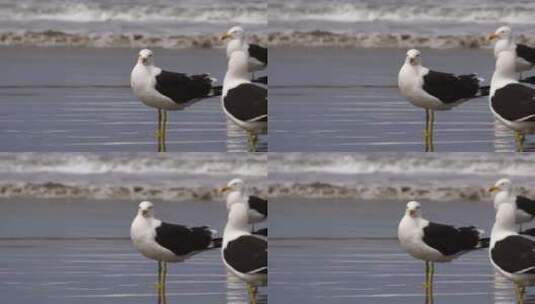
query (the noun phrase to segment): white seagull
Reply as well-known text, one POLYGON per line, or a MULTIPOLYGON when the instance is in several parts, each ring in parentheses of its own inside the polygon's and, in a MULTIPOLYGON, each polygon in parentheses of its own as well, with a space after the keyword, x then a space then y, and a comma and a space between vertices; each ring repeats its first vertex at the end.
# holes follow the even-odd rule
POLYGON ((507 26, 503 26, 498 28, 495 32, 489 35, 489 41, 497 40, 494 46, 494 53, 496 60, 499 54, 503 51, 509 51, 514 53, 515 59, 515 71, 519 73, 529 70, 533 68, 535 64, 535 48, 530 47, 522 44, 516 44, 511 28, 507 26))
POLYGON ((260 286, 266 286, 267 282, 268 269, 267 262, 267 250, 268 246, 267 241, 264 237, 251 234, 249 231, 248 210, 246 204, 232 204, 229 211, 227 223, 225 227, 223 239, 223 244, 221 252, 223 263, 230 272, 242 280, 247 284, 247 288, 250 299, 250 303, 256 303, 257 288, 260 286))
POLYGON ((221 40, 231 39, 227 43, 226 49, 227 57, 229 60, 233 52, 238 51, 242 51, 248 53, 248 61, 247 66, 248 72, 253 72, 265 69, 268 63, 268 49, 255 44, 247 43, 244 30, 241 26, 234 26, 221 36, 221 40))
POLYGON ((135 248, 145 257, 158 261, 158 285, 159 289, 165 289, 165 283, 167 268, 166 263, 171 263, 182 262, 194 255, 207 250, 221 247, 222 238, 215 238, 216 231, 210 229, 206 226, 200 227, 189 227, 166 223, 154 218, 153 204, 148 201, 144 201, 139 204, 138 212, 131 225, 130 233, 132 242, 135 248))
POLYGON ((477 74, 461 75, 457 76, 453 74, 433 71, 421 65, 421 52, 415 49, 412 49, 407 52, 405 61, 399 72, 398 79, 398 84, 401 95, 408 99, 412 104, 426 110, 426 127, 424 131, 424 139, 427 151, 433 151, 433 133, 434 111, 438 111, 449 110, 458 105, 471 99, 488 95, 488 87, 483 87, 480 85, 483 80, 478 78, 477 74))
POLYGON ((398 236, 401 248, 415 258, 425 261, 426 265, 425 285, 427 290, 432 291, 433 284, 434 266, 434 262, 449 262, 472 250, 483 248, 488 246, 488 239, 481 238, 483 232, 472 226, 456 228, 457 227, 430 222, 422 217, 421 204, 415 201, 411 201, 407 205, 405 213, 399 224, 398 231, 398 236))
POLYGON ((256 151, 257 134, 264 134, 267 132, 268 110, 267 88, 261 85, 253 83, 249 80, 247 69, 247 54, 242 51, 236 51, 231 54, 223 86, 222 103, 222 107, 225 114, 229 119, 247 132, 248 137, 249 151, 256 151))
POLYGON ((498 54, 494 73, 491 82, 490 99, 490 108, 494 116, 503 124, 514 131, 515 136, 516 148, 518 152, 523 151, 525 138, 526 134, 535 133, 535 89, 529 86, 519 83, 515 76, 515 55, 510 51, 503 51, 498 54))
POLYGON ((228 192, 226 199, 226 206, 228 211, 232 205, 241 203, 246 205, 248 209, 248 220, 249 224, 253 224, 262 222, 266 220, 268 215, 268 204, 267 200, 261 198, 256 196, 247 194, 244 181, 239 178, 235 178, 228 182, 227 185, 221 188, 220 192, 224 193, 228 192))
POLYGON ((165 71, 153 65, 153 54, 151 50, 144 49, 139 52, 138 60, 131 73, 130 83, 134 94, 147 106, 158 109, 158 138, 165 142, 165 130, 167 119, 167 111, 182 110, 196 102, 203 99, 221 95, 221 86, 214 86, 216 79, 210 77, 209 74, 191 75, 165 71))
POLYGON ((517 303, 524 303, 525 287, 535 284, 535 239, 529 236, 521 235, 517 232, 517 224, 515 220, 517 215, 515 204, 499 204, 496 215, 496 219, 492 229, 489 256, 491 263, 497 271, 513 282, 517 299, 517 303))
POLYGON ((490 193, 495 193, 494 198, 494 206, 496 211, 501 204, 514 204, 516 208, 516 216, 515 220, 516 224, 520 225, 532 221, 535 217, 535 200, 530 199, 524 196, 518 195, 514 192, 513 185, 510 179, 502 178, 495 183, 495 185, 488 189, 490 193))

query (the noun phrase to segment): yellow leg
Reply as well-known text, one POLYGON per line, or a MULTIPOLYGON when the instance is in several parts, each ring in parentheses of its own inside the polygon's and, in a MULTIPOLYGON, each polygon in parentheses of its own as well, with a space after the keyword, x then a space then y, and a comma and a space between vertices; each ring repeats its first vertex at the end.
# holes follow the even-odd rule
POLYGON ((246 131, 247 135, 248 152, 256 152, 256 146, 258 137, 257 136, 254 132, 248 131, 246 131))
POLYGON ((162 300, 162 304, 166 304, 166 284, 167 268, 167 264, 166 262, 162 262, 163 266, 162 277, 162 284, 161 291, 162 297, 161 295, 162 300))
POLYGON ((163 121, 162 122, 162 131, 161 135, 162 147, 161 152, 166 152, 166 134, 167 116, 167 112, 166 110, 162 110, 163 121))
POLYGON ((251 304, 256 304, 256 301, 257 287, 250 285, 252 284, 246 283, 248 294, 249 301, 247 301, 251 304))
POLYGON ((523 152, 524 150, 525 135, 523 134, 519 131, 514 131, 514 135, 516 147, 516 152, 523 152))
POLYGON ((434 111, 432 110, 430 110, 430 124, 429 129, 430 127, 429 136, 429 152, 433 152, 434 150, 434 111))
POLYGON ((525 287, 520 285, 520 284, 513 282, 516 298, 516 302, 519 304, 524 304, 525 288, 525 287))
POLYGON ((430 280, 429 287, 429 304, 433 304, 433 288, 434 274, 435 270, 434 268, 435 266, 433 262, 430 262, 430 269, 429 282, 430 280))
POLYGON ((424 137, 424 150, 425 152, 429 152, 429 142, 428 138, 429 134, 428 135, 429 129, 429 110, 425 110, 426 115, 426 119, 423 137, 424 137))
POLYGON ((162 147, 161 144, 161 139, 162 121, 162 111, 164 110, 159 109, 157 110, 158 116, 158 126, 154 136, 156 137, 158 143, 157 150, 159 152, 161 152, 162 147))

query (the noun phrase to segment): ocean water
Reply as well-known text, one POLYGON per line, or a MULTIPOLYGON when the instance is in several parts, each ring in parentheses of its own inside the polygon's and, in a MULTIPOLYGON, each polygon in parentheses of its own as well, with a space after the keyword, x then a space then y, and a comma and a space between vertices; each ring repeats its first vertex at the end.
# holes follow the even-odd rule
MULTIPOLYGON (((0 293, 4 301, 17 304, 98 303, 157 303, 157 293, 154 285, 157 279, 157 262, 146 259, 133 248, 129 239, 129 227, 137 208, 137 202, 128 200, 47 200, 35 198, 31 199, 0 199, 0 205, 4 211, 0 217, 0 293)), ((205 304, 248 304, 245 285, 234 277, 227 274, 222 264, 219 249, 198 254, 185 262, 168 265, 167 303, 182 302, 205 304)), ((157 216, 167 221, 191 225, 208 225, 221 232, 226 220, 226 211, 223 201, 209 201, 201 204, 197 201, 167 202, 155 200, 155 211, 157 216)), ((267 304, 266 290, 261 288, 257 303, 267 304)))
MULTIPOLYGON (((421 303, 425 300, 423 287, 424 275, 424 264, 409 256, 400 249, 397 239, 397 225, 403 212, 405 201, 319 199, 288 198, 270 200, 270 302, 284 304, 299 301, 312 304, 343 303, 382 304, 387 303, 404 304, 421 303)), ((434 304, 457 303, 490 303, 499 304, 512 303, 514 298, 511 283, 494 272, 488 259, 486 250, 479 250, 465 255, 451 263, 437 264, 435 273, 434 304)), ((424 216, 435 221, 459 225, 475 225, 489 232, 494 219, 493 209, 491 203, 481 202, 477 203, 460 201, 450 202, 426 201, 423 205, 424 216)), ((533 291, 528 289, 527 303, 534 303, 533 291)))

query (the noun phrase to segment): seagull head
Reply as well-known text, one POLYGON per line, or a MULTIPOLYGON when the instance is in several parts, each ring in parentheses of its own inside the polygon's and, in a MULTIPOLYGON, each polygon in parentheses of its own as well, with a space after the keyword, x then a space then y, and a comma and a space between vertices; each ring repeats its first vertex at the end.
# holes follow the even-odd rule
POLYGON ((220 192, 224 193, 228 191, 237 191, 241 192, 243 190, 244 186, 244 182, 243 180, 239 178, 235 178, 228 182, 226 186, 222 187, 220 190, 220 192))
POLYGON ((242 27, 238 26, 235 26, 231 28, 219 38, 223 41, 230 38, 231 39, 237 39, 242 40, 244 37, 244 30, 242 27))
POLYGON ((153 204, 149 201, 142 201, 139 205, 138 211, 138 215, 142 216, 146 218, 150 218, 153 217, 153 204))
POLYGON ((140 51, 138 55, 138 63, 149 66, 150 65, 152 65, 153 59, 152 61, 153 54, 151 50, 148 49, 144 49, 140 51))
POLYGON ((417 218, 421 217, 421 206, 419 202, 415 201, 411 201, 407 203, 406 211, 406 215, 410 216, 412 218, 417 218))
POLYGON ((510 27, 506 26, 501 26, 503 27, 500 27, 493 33, 488 36, 489 41, 505 39, 510 39, 512 35, 512 31, 510 27))
POLYGON ((415 49, 410 49, 412 50, 407 51, 406 56, 406 62, 407 62, 412 65, 419 65, 420 63, 420 59, 421 53, 420 51, 415 49))
POLYGON ((512 183, 510 179, 506 178, 502 178, 496 182, 494 186, 490 187, 488 191, 492 193, 499 191, 506 191, 508 192, 512 190, 512 183))

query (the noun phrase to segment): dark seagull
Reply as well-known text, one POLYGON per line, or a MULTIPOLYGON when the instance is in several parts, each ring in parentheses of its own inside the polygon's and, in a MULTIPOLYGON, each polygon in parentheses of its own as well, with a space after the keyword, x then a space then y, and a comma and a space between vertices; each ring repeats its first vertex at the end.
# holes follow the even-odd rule
POLYGON ((228 220, 224 231, 222 251, 222 260, 228 271, 246 283, 249 296, 249 302, 255 304, 258 287, 267 286, 268 264, 268 259, 267 252, 268 246, 267 239, 263 236, 259 235, 255 235, 249 232, 248 209, 245 204, 233 204, 230 208, 228 215, 228 220))
POLYGON ((428 295, 432 295, 433 286, 434 264, 436 262, 440 263, 449 262, 470 251, 477 249, 488 247, 489 243, 489 239, 482 238, 483 231, 479 230, 472 226, 457 228, 453 226, 430 222, 422 217, 421 204, 415 201, 411 201, 407 205, 405 213, 399 224, 398 231, 398 236, 401 248, 415 258, 425 261, 426 267, 425 281, 426 291, 428 295))
POLYGON ((190 227, 166 223, 154 218, 153 205, 150 201, 144 201, 139 204, 138 212, 131 225, 131 239, 134 246, 144 257, 158 261, 158 287, 164 294, 167 269, 166 263, 173 263, 182 262, 196 254, 212 249, 221 247, 222 239, 215 237, 216 231, 212 230, 208 226, 196 227, 190 227))
POLYGON ((535 200, 533 200, 524 196, 518 195, 514 192, 513 185, 510 179, 502 178, 495 183, 495 185, 489 188, 489 192, 494 193, 494 206, 496 211, 500 205, 508 203, 510 204, 514 204, 516 208, 516 213, 515 222, 518 226, 531 221, 535 218, 535 200))
POLYGON ((524 304, 525 288, 535 283, 535 240, 532 236, 523 235, 518 233, 516 220, 517 216, 516 204, 500 204, 497 209, 496 219, 492 229, 489 255, 491 263, 497 271, 513 283, 517 299, 517 303, 524 304))
MULTIPOLYGON (((222 86, 215 86, 216 79, 212 78, 207 74, 192 75, 165 71, 153 65, 153 52, 147 49, 144 49, 139 52, 137 63, 132 70, 130 79, 133 92, 144 104, 150 107, 158 109, 158 127, 157 136, 160 142, 165 143, 165 135, 167 119, 167 111, 171 111, 182 110, 191 105, 203 99, 221 95, 222 86)), ((163 149, 159 145, 159 150, 163 149)))
POLYGON ((268 112, 268 102, 267 95, 268 91, 265 86, 250 82, 247 70, 247 62, 248 54, 242 51, 236 51, 231 54, 223 85, 222 106, 224 112, 228 119, 246 131, 248 142, 248 150, 255 153, 258 134, 264 134, 267 132, 268 112))
POLYGON ((227 185, 221 188, 219 192, 227 193, 226 200, 226 204, 228 211, 232 205, 241 203, 246 205, 248 210, 248 220, 249 224, 253 224, 262 222, 266 220, 268 216, 268 204, 267 200, 253 195, 248 194, 245 188, 245 184, 243 180, 239 178, 235 178, 228 182, 227 185))
POLYGON ((513 131, 515 136, 516 149, 519 153, 524 150, 525 135, 535 133, 535 89, 525 84, 519 83, 515 76, 516 72, 515 67, 515 56, 513 52, 509 51, 503 51, 498 54, 495 70, 491 81, 490 100, 490 107, 493 114, 497 120, 513 131))
POLYGON ((513 52, 515 58, 515 70, 518 74, 529 70, 533 68, 535 64, 535 48, 527 46, 523 44, 519 44, 515 42, 511 28, 507 26, 503 26, 498 28, 495 32, 489 35, 489 41, 497 40, 494 46, 494 53, 496 60, 499 54, 504 51, 508 51, 513 52))
POLYGON ((477 74, 461 75, 457 76, 453 74, 433 71, 421 66, 420 51, 412 49, 407 52, 405 62, 399 71, 398 80, 398 84, 401 95, 405 96, 413 105, 426 109, 426 127, 424 131, 424 138, 426 151, 433 151, 433 134, 434 110, 440 111, 449 110, 468 100, 488 95, 489 87, 481 87, 482 79, 478 78, 477 74))
POLYGON ((229 60, 233 52, 238 51, 242 51, 248 54, 247 68, 248 72, 253 73, 256 71, 262 70, 266 68, 268 63, 268 52, 267 48, 255 44, 249 43, 246 40, 245 33, 243 28, 239 26, 235 26, 231 28, 219 38, 223 41, 230 39, 227 43, 226 48, 227 57, 229 60))

